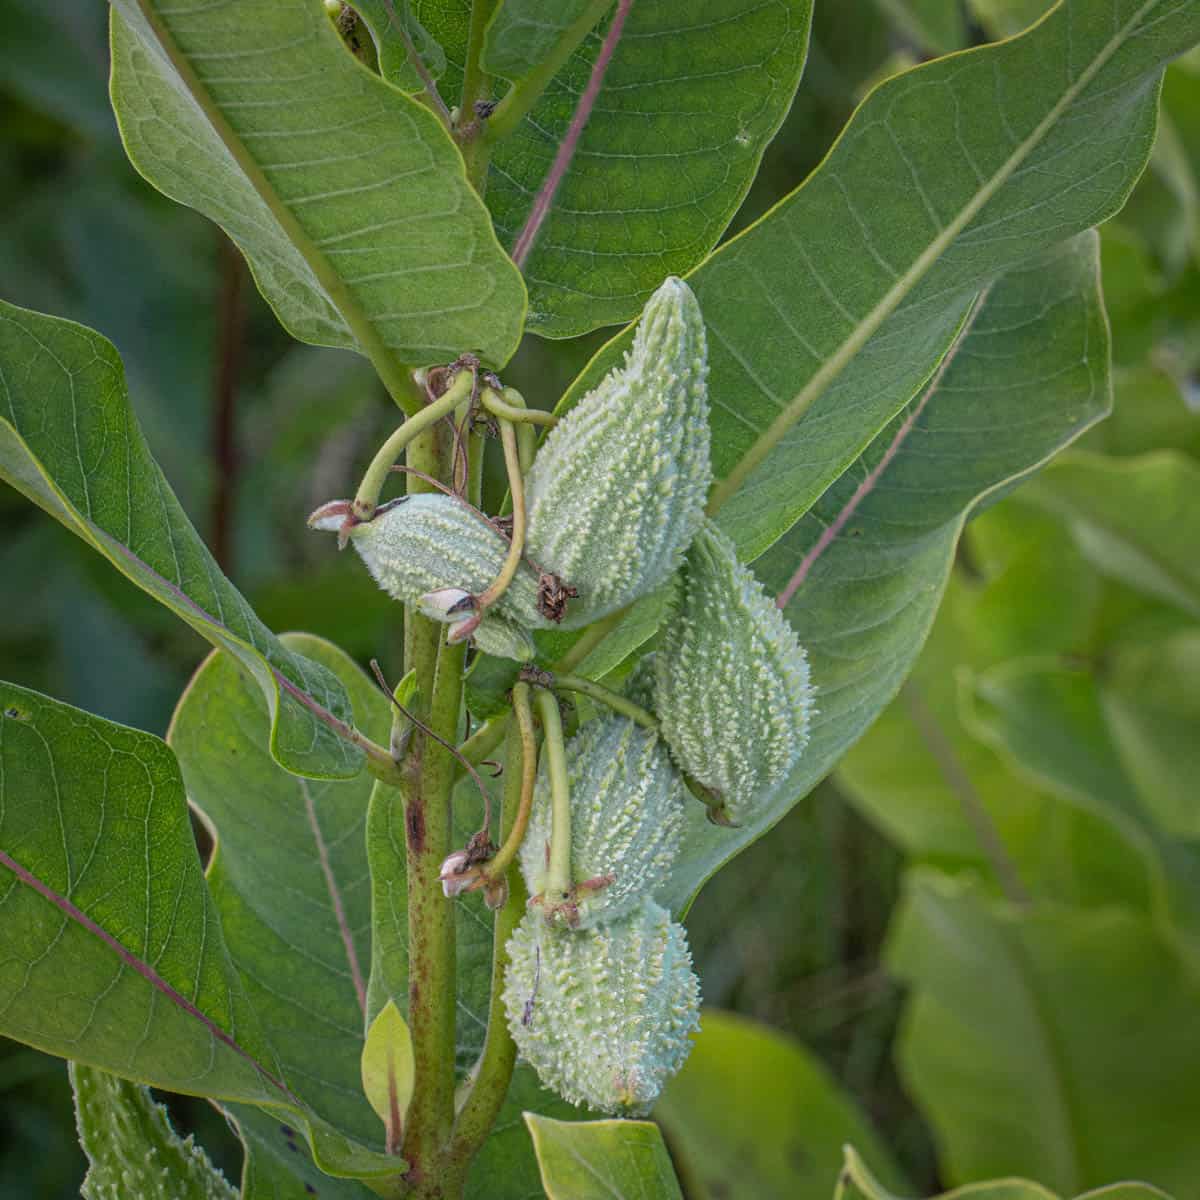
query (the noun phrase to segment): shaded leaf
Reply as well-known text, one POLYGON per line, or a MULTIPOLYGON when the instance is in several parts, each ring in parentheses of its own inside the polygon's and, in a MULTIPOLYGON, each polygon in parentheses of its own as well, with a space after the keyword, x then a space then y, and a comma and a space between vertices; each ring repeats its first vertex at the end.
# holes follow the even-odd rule
POLYGON ((963 47, 966 43, 966 28, 959 0, 877 0, 878 5, 890 18, 896 27, 919 46, 936 54, 945 54, 963 47))
POLYGON ((655 1119, 663 1128, 691 1200, 713 1200, 741 1196, 764 1200, 828 1200, 842 1163, 842 1148, 848 1141, 863 1149, 877 1169, 900 1189, 904 1178, 855 1105, 802 1043, 734 1014, 706 1009, 691 1053, 681 1072, 669 1082, 654 1110, 655 1119))
POLYGON ((446 55, 441 46, 415 16, 410 0, 355 0, 353 9, 367 25, 377 47, 380 72, 384 78, 406 92, 415 93, 424 90, 425 82, 413 64, 411 56, 416 55, 428 76, 436 81, 446 70, 446 55))
POLYGON ((587 10, 601 8, 595 14, 595 20, 599 20, 609 0, 602 0, 599 6, 595 0, 502 0, 489 21, 483 48, 482 66, 490 73, 512 80, 521 79, 546 58, 575 22, 587 14, 587 10))
POLYGON ((342 686, 323 668, 286 649, 265 628, 219 568, 190 523, 150 454, 129 406, 121 362, 113 347, 98 334, 72 323, 0 303, 0 476, 90 544, 131 580, 178 615, 211 643, 229 651, 262 689, 272 714, 270 741, 273 756, 290 770, 314 777, 348 777, 361 770, 362 753, 334 733, 326 721, 349 722, 352 713, 342 686))
POLYGON ((152 0, 115 0, 112 23, 113 99, 126 148, 135 166, 160 190, 217 221, 247 255, 261 289, 288 331, 303 341, 360 349, 384 372, 394 351, 405 363, 441 362, 473 349, 497 367, 510 357, 520 335, 525 293, 518 274, 497 243, 485 210, 465 178, 460 156, 435 114, 362 68, 346 53, 321 4, 258 0, 229 6, 171 6, 152 0))
POLYGON ((682 1200, 682 1195, 659 1130, 652 1122, 623 1120, 563 1122, 529 1113, 525 1115, 541 1170, 542 1183, 549 1200, 682 1200))
POLYGON ((963 522, 978 502, 1032 470, 1104 413, 1108 405, 1106 334, 1096 279, 1096 239, 1087 234, 996 283, 936 390, 908 427, 898 419, 755 569, 772 592, 789 588, 806 556, 815 553, 785 610, 809 653, 817 707, 810 743, 791 777, 762 800, 757 816, 739 830, 713 830, 692 807, 683 853, 670 881, 668 899, 679 908, 718 866, 767 829, 830 770, 893 697, 911 667, 935 615, 963 522), (865 490, 835 538, 822 541, 861 486, 865 490))

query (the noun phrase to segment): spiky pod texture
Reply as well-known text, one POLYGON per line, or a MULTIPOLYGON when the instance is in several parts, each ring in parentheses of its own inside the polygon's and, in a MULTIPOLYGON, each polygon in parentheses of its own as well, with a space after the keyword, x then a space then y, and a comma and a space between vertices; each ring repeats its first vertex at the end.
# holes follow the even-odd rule
MULTIPOLYGON (((418 494, 383 507, 372 520, 356 524, 349 530, 349 538, 378 584, 403 603, 416 603, 424 595, 445 588, 458 588, 474 595, 482 592, 492 583, 504 563, 509 544, 506 538, 464 503, 446 494, 418 494)), ((523 629, 553 627, 538 609, 538 574, 523 561, 510 585, 487 614, 473 635, 477 646, 486 653, 523 660, 532 656, 532 649, 523 629)))
POLYGON ((521 1054, 533 1065, 543 1083, 571 1103, 583 1103, 601 1112, 627 1116, 643 1115, 650 1109, 667 1079, 681 1067, 690 1049, 689 1034, 699 1026, 699 983, 693 972, 684 930, 657 904, 647 899, 624 918, 586 931, 565 931, 550 927, 534 913, 526 914, 507 945, 511 962, 505 979, 504 1000, 513 1038, 521 1054))
POLYGON ((707 370, 705 329, 697 301, 687 284, 671 276, 648 300, 624 365, 611 371, 547 436, 525 481, 528 522, 526 544, 530 559, 578 590, 580 596, 569 603, 562 628, 579 628, 648 594, 673 574, 700 523, 711 476, 706 378, 707 370))
POLYGON ((80 1193, 87 1200, 236 1200, 237 1194, 191 1138, 180 1139, 169 1124, 165 1108, 153 1101, 148 1089, 100 1070, 73 1063, 69 1067, 74 1093, 80 1142, 91 1163, 80 1193))
POLYGON ((791 770, 805 748, 815 701, 806 655, 795 634, 753 573, 739 563, 733 543, 707 521, 688 551, 677 610, 667 623, 655 659, 655 708, 664 735, 680 767, 722 799, 726 817, 735 824, 746 818, 754 805, 791 770))
MULTIPOLYGON (((571 900, 560 908, 557 897, 546 897, 541 907, 546 916, 582 929, 623 916, 660 886, 678 854, 684 816, 684 788, 661 737, 623 716, 613 715, 587 722, 565 747, 571 799, 571 882, 578 887, 571 900)), ((521 848, 521 867, 531 897, 545 893, 548 844, 552 828, 549 778, 544 766, 538 778, 529 828, 521 848)))

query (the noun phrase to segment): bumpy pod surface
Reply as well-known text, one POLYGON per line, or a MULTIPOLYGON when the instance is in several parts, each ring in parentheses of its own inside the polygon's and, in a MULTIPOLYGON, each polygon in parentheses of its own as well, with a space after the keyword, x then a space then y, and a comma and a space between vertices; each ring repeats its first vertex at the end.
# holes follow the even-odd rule
POLYGON ((746 818, 755 802, 790 771, 806 746, 814 701, 806 655, 795 634, 753 573, 739 563, 732 542, 707 521, 688 552, 677 611, 667 624, 655 660, 655 707, 664 735, 680 767, 722 799, 726 817, 735 824, 746 818))
POLYGON ((578 628, 628 604, 659 586, 676 570, 700 522, 711 476, 706 378, 707 373, 705 328, 695 296, 683 280, 669 277, 647 303, 624 365, 612 371, 570 411, 545 440, 526 479, 528 526, 526 544, 530 559, 578 590, 578 598, 569 602, 563 628, 578 628))
MULTIPOLYGON (((429 593, 452 588, 476 595, 486 589, 500 572, 509 547, 503 535, 456 498, 439 493, 415 495, 383 506, 373 519, 353 525, 348 536, 376 581, 395 598, 405 603, 416 603, 429 593)), ((552 623, 540 613, 538 605, 539 575, 523 561, 509 586, 472 635, 478 647, 486 653, 520 659, 531 657, 532 647, 522 629, 552 627, 552 623)))
MULTIPOLYGON (((541 911, 576 928, 585 928, 623 916, 661 885, 678 854, 684 816, 684 785, 660 736, 625 717, 612 714, 589 722, 566 744, 566 757, 571 799, 571 880, 576 889, 569 900, 545 895, 541 911)), ((538 779, 529 827, 521 849, 521 867, 531 897, 543 895, 546 886, 547 849, 552 827, 549 779, 544 764, 538 779)))
POLYGON ((699 990, 684 932, 659 905, 648 899, 623 919, 583 932, 557 930, 530 913, 522 920, 507 945, 511 962, 505 977, 504 1000, 513 1037, 521 1054, 533 1065, 543 1083, 571 1103, 584 1103, 604 1113, 641 1116, 650 1109, 667 1079, 681 1067, 690 1049, 689 1034, 698 1027, 699 990))

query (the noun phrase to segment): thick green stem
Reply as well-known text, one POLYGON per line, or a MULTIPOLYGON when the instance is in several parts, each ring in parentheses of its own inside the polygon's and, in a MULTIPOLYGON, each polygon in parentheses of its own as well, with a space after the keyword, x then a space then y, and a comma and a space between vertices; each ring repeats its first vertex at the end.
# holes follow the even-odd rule
POLYGON ((510 545, 504 564, 494 581, 477 599, 478 609, 482 611, 500 599, 514 577, 520 565, 524 549, 525 538, 526 512, 523 481, 515 429, 508 421, 500 421, 500 430, 513 509, 510 545))
POLYGON ((596 682, 583 677, 571 674, 553 674, 553 688, 574 692, 588 697, 627 717, 646 728, 655 732, 659 732, 659 723, 653 714, 612 690, 596 682))
POLYGON ((551 81, 579 45, 612 5, 613 0, 592 0, 573 24, 566 29, 550 54, 527 75, 513 86, 493 112, 485 124, 486 141, 493 142, 510 136, 540 98, 551 81))
POLYGON ((476 111, 476 104, 489 99, 492 85, 491 77, 483 70, 481 59, 486 30, 498 0, 472 0, 467 52, 459 117, 461 147, 469 181, 481 197, 485 193, 491 146, 483 135, 483 124, 476 111))
MULTIPOLYGON (((509 959, 506 946, 525 909, 527 896, 521 875, 514 862, 515 847, 504 866, 509 887, 508 899, 495 916, 491 986, 487 1032, 484 1049, 472 1072, 471 1086, 456 1123, 450 1153, 451 1162, 468 1163, 489 1136, 506 1097, 516 1059, 516 1048, 509 1030, 502 994, 509 959)), ((536 778, 537 748, 528 685, 519 682, 512 691, 517 725, 511 729, 508 742, 502 828, 505 839, 504 848, 491 862, 496 865, 511 845, 518 846, 528 821, 536 778)))
POLYGON ((495 415, 515 424, 531 424, 555 427, 560 419, 552 413, 546 411, 527 407, 522 397, 514 389, 506 387, 500 395, 490 390, 484 393, 482 399, 483 406, 495 415), (514 397, 520 398, 519 405, 514 401, 514 397))
POLYGON ((385 482, 402 453, 419 435, 453 412, 471 393, 474 387, 474 374, 468 368, 459 371, 448 390, 439 398, 408 419, 385 442, 375 456, 363 477, 353 502, 353 514, 361 520, 369 520, 374 513, 385 482))
POLYGON ((553 903, 570 899, 571 886, 571 864, 570 860, 571 828, 570 795, 562 724, 557 697, 550 691, 539 688, 536 694, 536 703, 544 734, 543 752, 545 756, 551 792, 552 825, 548 868, 546 878, 545 897, 553 903))

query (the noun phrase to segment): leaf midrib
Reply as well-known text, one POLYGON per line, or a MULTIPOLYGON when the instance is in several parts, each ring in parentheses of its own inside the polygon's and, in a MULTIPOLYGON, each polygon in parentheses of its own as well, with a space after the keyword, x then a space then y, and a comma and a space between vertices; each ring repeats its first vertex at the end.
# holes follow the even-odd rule
MULTIPOLYGON (((1124 43, 1129 33, 1161 0, 1147 0, 1115 34, 1045 116, 988 181, 969 200, 900 277, 752 445, 729 474, 715 486, 708 502, 708 516, 713 516, 730 500, 792 427, 852 361, 889 316, 894 313, 966 227, 1033 152, 1097 74, 1124 43)), ((738 237, 746 237, 760 222, 770 217, 770 212, 738 237)), ((1060 12, 1069 0, 1064 0, 1052 12, 1060 12)), ((977 53, 978 49, 963 51, 963 55, 977 53)))

